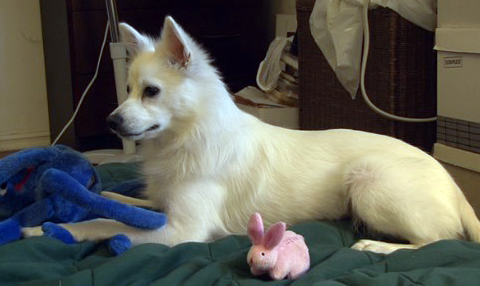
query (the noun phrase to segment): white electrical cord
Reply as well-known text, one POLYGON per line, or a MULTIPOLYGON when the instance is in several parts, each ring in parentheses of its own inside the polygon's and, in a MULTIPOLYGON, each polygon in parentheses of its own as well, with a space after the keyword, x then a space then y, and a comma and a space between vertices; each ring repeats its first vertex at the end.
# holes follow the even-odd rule
POLYGON ((58 141, 63 135, 68 128, 72 123, 76 117, 79 110, 84 100, 84 99, 95 81, 98 75, 101 61, 106 43, 109 29, 109 24, 107 23, 105 30, 104 38, 103 41, 98 59, 96 68, 95 73, 91 80, 83 92, 81 97, 73 114, 70 119, 61 131, 57 136, 51 145, 52 146, 56 145, 58 141))
POLYGON ((364 18, 363 22, 364 32, 364 44, 362 61, 361 68, 361 77, 360 82, 361 88, 361 92, 364 100, 371 109, 383 116, 393 120, 407 122, 413 122, 415 123, 437 121, 437 117, 423 118, 411 118, 394 115, 384 111, 380 109, 371 102, 366 92, 365 87, 365 76, 366 66, 368 59, 369 48, 370 42, 370 37, 368 19, 368 9, 370 1, 367 0, 363 7, 363 12, 364 18))
MULTIPOLYGON (((437 120, 437 117, 423 118, 411 118, 393 115, 382 110, 375 106, 370 100, 365 89, 365 74, 368 57, 370 41, 370 37, 368 19, 368 9, 370 1, 367 0, 363 7, 363 11, 364 19, 363 23, 364 27, 364 45, 361 68, 361 76, 360 85, 363 98, 369 107, 381 115, 390 119, 406 122, 429 122, 437 120)), ((109 25, 107 22, 103 41, 97 63, 95 73, 91 80, 84 91, 71 118, 57 136, 51 145, 54 146, 73 122, 86 96, 96 79, 98 75, 100 65, 107 39, 109 29, 109 25)))

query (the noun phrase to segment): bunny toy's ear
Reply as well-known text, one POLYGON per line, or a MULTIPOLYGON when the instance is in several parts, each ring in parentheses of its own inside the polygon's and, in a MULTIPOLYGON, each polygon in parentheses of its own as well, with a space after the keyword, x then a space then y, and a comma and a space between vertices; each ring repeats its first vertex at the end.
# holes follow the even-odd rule
POLYGON ((256 245, 260 245, 262 242, 264 234, 264 231, 262 219, 259 213, 254 213, 251 217, 248 224, 248 234, 252 244, 256 245))
POLYGON ((272 249, 276 246, 281 242, 286 231, 286 224, 282 222, 278 222, 271 226, 268 230, 265 236, 264 246, 268 249, 272 249))

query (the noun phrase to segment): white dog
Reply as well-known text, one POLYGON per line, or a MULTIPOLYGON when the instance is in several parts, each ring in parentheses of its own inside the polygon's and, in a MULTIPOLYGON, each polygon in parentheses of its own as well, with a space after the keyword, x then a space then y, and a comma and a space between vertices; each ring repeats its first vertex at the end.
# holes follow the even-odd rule
MULTIPOLYGON (((80 240, 92 240, 105 239, 119 233, 125 234, 136 244, 151 242, 173 245, 189 241, 205 242, 228 234, 246 234, 246 226, 251 213, 260 212, 267 225, 281 220, 291 224, 313 219, 332 220, 350 216, 362 221, 372 230, 407 240, 412 244, 394 244, 363 239, 354 245, 354 249, 388 253, 401 248, 416 248, 438 240, 463 238, 480 242, 480 223, 461 191, 443 167, 433 158, 420 150, 401 141, 385 136, 351 130, 297 131, 271 126, 239 110, 232 100, 216 69, 211 66, 208 56, 171 17, 166 17, 160 41, 142 35, 126 24, 120 24, 121 36, 133 60, 128 73, 129 98, 108 117, 111 128, 123 138, 142 141, 145 160, 143 172, 147 182, 146 196, 153 205, 168 215, 168 224, 159 230, 144 230, 133 228, 112 220, 101 219, 79 223, 62 225, 80 240)), ((23 230, 27 236, 42 233, 38 228, 23 230)))

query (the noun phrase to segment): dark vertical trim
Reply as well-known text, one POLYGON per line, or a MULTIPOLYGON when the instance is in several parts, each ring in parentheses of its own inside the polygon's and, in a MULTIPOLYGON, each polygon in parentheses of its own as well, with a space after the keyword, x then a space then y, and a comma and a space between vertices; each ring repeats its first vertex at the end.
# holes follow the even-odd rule
MULTIPOLYGON (((67 8, 65 0, 40 0, 40 6, 41 12, 46 73, 47 93, 48 100, 51 140, 53 141, 60 132, 73 113, 73 97, 71 73, 70 58, 67 8)), ((76 148, 75 127, 73 123, 58 142, 74 148, 76 148)))

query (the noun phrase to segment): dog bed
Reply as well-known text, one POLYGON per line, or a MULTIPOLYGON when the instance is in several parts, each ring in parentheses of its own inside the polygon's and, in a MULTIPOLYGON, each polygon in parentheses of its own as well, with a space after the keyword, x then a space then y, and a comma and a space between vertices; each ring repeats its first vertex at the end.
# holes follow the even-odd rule
MULTIPOLYGON (((40 285, 44 286, 87 285, 258 285, 388 285, 478 285, 480 278, 480 244, 457 240, 441 241, 416 250, 401 250, 387 256, 368 252, 360 252, 348 248, 359 238, 353 233, 350 221, 327 222, 313 221, 293 226, 291 229, 304 236, 311 254, 311 268, 306 274, 297 280, 271 281, 267 276, 257 277, 251 275, 245 258, 251 245, 247 236, 229 236, 211 243, 185 243, 171 248, 158 244, 146 244, 135 247, 118 256, 112 256, 104 243, 85 242, 68 246, 55 239, 46 237, 35 237, 0 246, 0 285, 40 285)), ((134 164, 111 164, 97 167, 104 186, 113 186, 126 180, 136 179, 135 170, 138 166, 134 164)))

